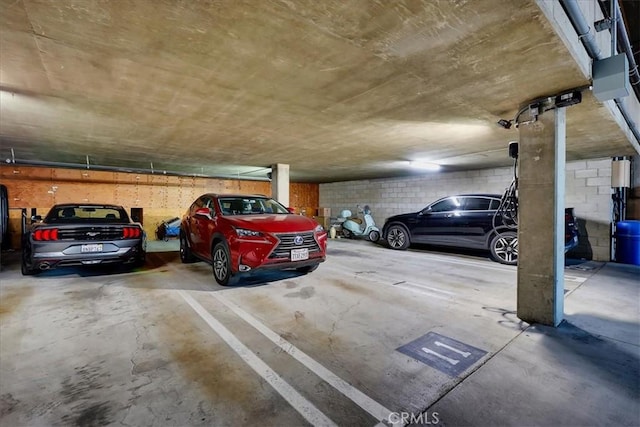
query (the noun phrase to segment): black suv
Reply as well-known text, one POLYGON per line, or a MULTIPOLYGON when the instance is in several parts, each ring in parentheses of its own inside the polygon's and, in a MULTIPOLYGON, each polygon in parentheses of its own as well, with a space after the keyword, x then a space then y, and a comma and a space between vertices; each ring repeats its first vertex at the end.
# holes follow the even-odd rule
MULTIPOLYGON (((501 195, 493 194, 468 194, 447 197, 437 200, 418 212, 398 215, 388 218, 385 223, 382 232, 383 238, 392 249, 407 249, 411 243, 417 243, 473 249, 490 250, 493 259, 501 263, 511 265, 517 264, 518 254, 518 238, 514 220, 516 215, 517 206, 503 200, 501 195)), ((565 252, 578 245, 578 237, 576 220, 573 214, 573 208, 566 208, 565 213, 565 252)))

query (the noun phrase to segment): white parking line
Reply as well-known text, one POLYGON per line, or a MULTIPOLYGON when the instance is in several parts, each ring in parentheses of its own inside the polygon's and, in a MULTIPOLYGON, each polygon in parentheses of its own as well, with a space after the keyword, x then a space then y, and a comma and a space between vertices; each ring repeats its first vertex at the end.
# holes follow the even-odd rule
POLYGON ((332 386, 378 420, 381 424, 389 421, 389 416, 392 412, 343 380, 318 362, 273 331, 261 322, 224 296, 219 292, 209 294, 215 298, 252 326, 280 348, 332 386))
POLYGON ((338 426, 310 402, 306 399, 259 358, 252 352, 241 342, 225 327, 207 311, 185 291, 177 290, 178 293, 194 310, 226 343, 257 373, 266 381, 295 409, 310 423, 315 426, 338 426))

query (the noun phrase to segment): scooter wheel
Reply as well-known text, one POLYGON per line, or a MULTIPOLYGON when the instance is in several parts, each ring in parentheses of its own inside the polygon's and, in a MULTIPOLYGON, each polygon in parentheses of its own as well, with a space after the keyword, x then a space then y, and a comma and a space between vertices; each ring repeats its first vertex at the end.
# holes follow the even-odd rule
POLYGON ((378 241, 380 238, 380 234, 378 231, 374 230, 372 230, 369 234, 368 236, 370 241, 374 242, 374 243, 378 241))
POLYGON ((345 238, 349 238, 349 239, 353 238, 353 233, 350 231, 346 229, 343 229, 342 232, 345 238))

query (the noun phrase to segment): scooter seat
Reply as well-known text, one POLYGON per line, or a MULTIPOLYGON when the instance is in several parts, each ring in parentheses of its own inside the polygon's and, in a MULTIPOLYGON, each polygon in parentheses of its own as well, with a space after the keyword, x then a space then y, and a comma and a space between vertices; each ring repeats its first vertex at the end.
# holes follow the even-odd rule
POLYGON ((362 224, 363 223, 362 219, 356 217, 354 218, 348 218, 349 220, 354 222, 358 224, 362 224))

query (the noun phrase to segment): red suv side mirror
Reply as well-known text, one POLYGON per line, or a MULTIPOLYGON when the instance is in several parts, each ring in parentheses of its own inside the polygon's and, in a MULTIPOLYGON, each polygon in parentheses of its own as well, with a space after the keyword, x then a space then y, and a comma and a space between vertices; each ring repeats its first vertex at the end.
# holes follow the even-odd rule
POLYGON ((195 211, 195 215, 202 216, 206 217, 206 218, 210 219, 212 218, 211 214, 211 210, 208 208, 200 208, 195 211))

